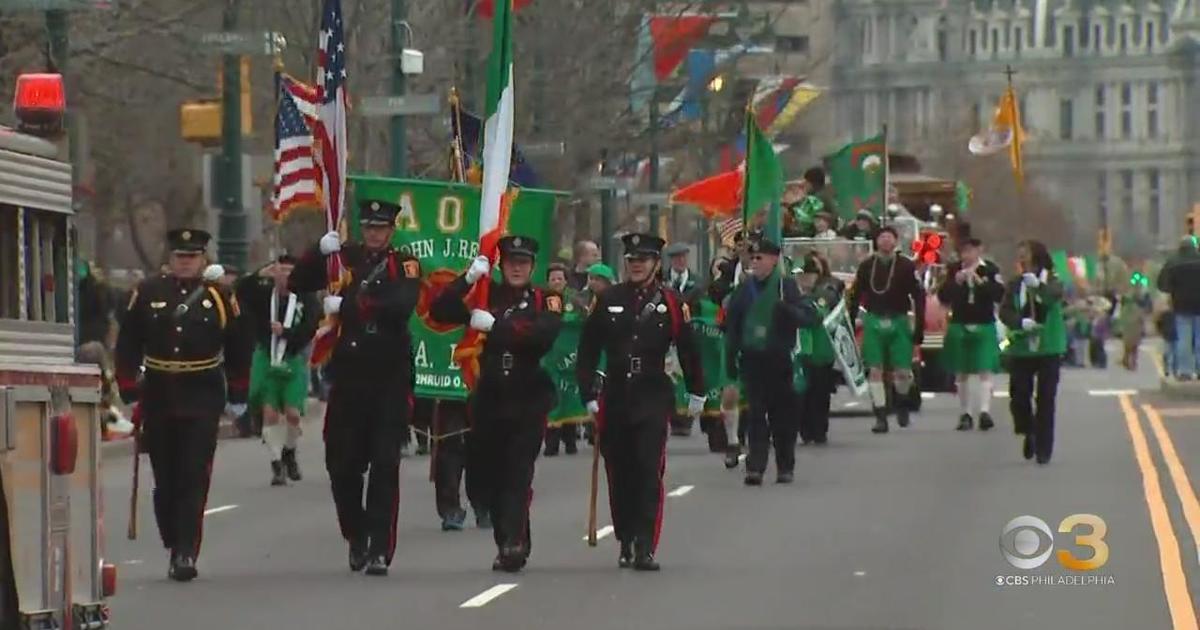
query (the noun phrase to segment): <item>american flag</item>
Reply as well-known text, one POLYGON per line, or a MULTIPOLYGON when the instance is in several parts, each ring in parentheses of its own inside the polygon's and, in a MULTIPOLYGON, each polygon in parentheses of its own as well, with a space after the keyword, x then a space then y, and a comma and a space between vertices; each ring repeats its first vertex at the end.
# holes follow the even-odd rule
POLYGON ((318 115, 318 110, 319 101, 317 87, 301 82, 285 74, 281 76, 282 86, 285 92, 291 95, 299 112, 310 129, 315 127, 318 115))
MULTIPOLYGON (((319 160, 321 168, 328 230, 338 230, 344 209, 347 154, 347 119, 348 101, 346 86, 345 44, 342 13, 340 0, 325 0, 322 16, 319 38, 317 88, 317 115, 314 134, 319 150, 319 160)), ((331 266, 330 273, 331 281, 338 278, 341 270, 331 266)))
POLYGON ((274 159, 274 184, 272 200, 272 214, 276 221, 282 220, 295 207, 312 206, 320 204, 320 173, 314 162, 312 133, 301 112, 293 93, 294 85, 303 85, 289 77, 281 77, 278 107, 275 124, 276 140, 274 159))
POLYGON ((722 244, 731 248, 734 244, 734 239, 737 233, 743 230, 744 222, 742 217, 735 217, 717 224, 718 233, 722 244))

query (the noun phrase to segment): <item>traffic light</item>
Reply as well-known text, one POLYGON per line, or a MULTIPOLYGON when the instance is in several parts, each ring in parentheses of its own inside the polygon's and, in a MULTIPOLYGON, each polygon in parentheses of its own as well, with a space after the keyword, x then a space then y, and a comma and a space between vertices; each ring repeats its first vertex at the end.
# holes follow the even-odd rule
POLYGON ((940 250, 944 242, 944 238, 940 233, 934 232, 925 232, 918 235, 912 244, 912 248, 916 261, 926 264, 937 264, 941 262, 941 254, 940 250))
POLYGON ((1134 271, 1131 276, 1130 281, 1130 285, 1136 287, 1144 287, 1149 285, 1149 281, 1147 276, 1139 271, 1134 271))

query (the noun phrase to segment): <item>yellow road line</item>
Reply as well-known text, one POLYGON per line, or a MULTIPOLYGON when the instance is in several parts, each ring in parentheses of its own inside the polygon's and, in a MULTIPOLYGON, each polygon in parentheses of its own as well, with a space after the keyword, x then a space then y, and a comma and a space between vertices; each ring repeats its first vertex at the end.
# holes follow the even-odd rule
POLYGON ((1156 409, 1157 413, 1162 417, 1200 417, 1200 407, 1168 407, 1164 408, 1156 409))
POLYGON ((1147 443, 1147 439, 1138 421, 1137 412, 1128 395, 1121 395, 1119 399, 1125 418, 1136 460, 1142 476, 1144 496, 1149 510, 1150 518, 1158 549, 1164 589, 1174 630, 1198 630, 1197 619, 1183 569, 1178 541, 1169 517, 1158 476, 1147 443))
POLYGON ((1144 403, 1142 410, 1146 415, 1159 444, 1174 486, 1182 504, 1184 515, 1194 543, 1197 547, 1197 559, 1200 564, 1200 505, 1185 468, 1177 454, 1172 439, 1167 431, 1159 414, 1153 406, 1144 403))

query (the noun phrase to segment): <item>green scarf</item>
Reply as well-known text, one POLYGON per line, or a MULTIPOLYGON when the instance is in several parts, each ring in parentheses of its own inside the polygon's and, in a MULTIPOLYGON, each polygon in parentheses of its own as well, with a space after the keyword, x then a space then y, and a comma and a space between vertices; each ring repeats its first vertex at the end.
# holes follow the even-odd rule
POLYGON ((776 305, 780 300, 781 284, 779 268, 775 267, 760 289, 757 281, 752 278, 748 280, 747 290, 751 292, 753 299, 746 316, 743 329, 743 342, 746 348, 755 351, 764 351, 768 346, 771 326, 776 305))

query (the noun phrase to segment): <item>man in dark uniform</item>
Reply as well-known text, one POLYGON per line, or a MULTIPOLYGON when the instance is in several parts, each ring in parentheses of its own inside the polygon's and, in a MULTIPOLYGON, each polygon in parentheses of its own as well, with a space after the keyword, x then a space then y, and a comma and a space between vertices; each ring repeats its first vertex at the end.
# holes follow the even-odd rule
POLYGON ((590 414, 597 419, 600 447, 606 461, 613 524, 620 547, 619 566, 651 571, 660 569, 654 558, 659 539, 664 495, 662 485, 668 424, 676 403, 671 380, 664 370, 667 352, 674 343, 689 393, 688 414, 696 419, 705 406, 704 383, 699 354, 691 332, 689 309, 678 293, 660 284, 658 270, 664 241, 656 236, 636 233, 624 236, 627 280, 604 292, 586 321, 579 346, 577 369, 580 394, 590 414), (595 374, 602 352, 606 358, 606 378, 600 400, 596 400, 595 374))
POLYGON ((169 273, 144 280, 132 293, 116 345, 117 380, 122 399, 127 403, 140 402, 142 422, 139 446, 149 453, 155 481, 154 510, 163 544, 170 550, 170 578, 187 582, 197 576, 196 562, 202 538, 202 524, 220 418, 228 399, 229 411, 235 416, 245 412, 251 342, 240 320, 237 300, 217 284, 223 272, 217 264, 205 269, 204 251, 212 236, 202 230, 176 229, 166 235, 171 249, 169 273), (139 370, 145 367, 145 379, 138 381, 139 370))
MULTIPOLYGON (((461 492, 465 473, 467 469, 471 437, 468 406, 465 401, 460 400, 417 397, 414 401, 413 421, 427 431, 426 442, 432 446, 430 463, 435 489, 435 504, 443 531, 462 531, 466 525, 467 511, 462 507, 461 492)), ((468 500, 474 511, 477 527, 491 528, 491 518, 481 498, 477 496, 475 479, 468 477, 466 491, 468 500)))
POLYGON ((338 232, 330 232, 294 266, 288 289, 298 293, 321 290, 327 285, 327 258, 337 255, 350 277, 339 294, 325 297, 324 313, 338 316, 340 331, 327 368, 331 385, 325 420, 326 469, 329 473, 341 532, 349 544, 349 564, 352 571, 366 570, 369 575, 386 575, 395 551, 399 493, 400 446, 406 418, 410 415, 414 365, 408 322, 419 298, 421 273, 418 259, 393 249, 390 244, 399 207, 389 202, 369 200, 360 204, 363 243, 342 243, 338 232), (365 509, 363 501, 364 474, 368 475, 365 509))
POLYGON ((539 244, 532 238, 513 235, 502 238, 499 243, 502 282, 491 283, 488 308, 469 310, 464 301, 472 285, 489 275, 488 257, 478 256, 465 273, 448 286, 431 306, 432 319, 445 324, 464 324, 487 335, 480 360, 480 375, 469 402, 472 420, 470 477, 480 484, 479 496, 492 516, 494 537, 499 552, 492 569, 514 572, 524 568, 531 550, 529 510, 535 462, 539 454, 546 426, 546 416, 555 403, 555 389, 540 360, 550 350, 559 331, 563 309, 562 297, 531 286, 531 276, 539 244))
POLYGON ((750 243, 750 265, 752 277, 740 285, 731 298, 726 314, 726 369, 731 378, 742 378, 748 399, 748 423, 749 453, 746 463, 745 485, 762 485, 771 443, 775 446, 778 483, 791 483, 793 479, 797 425, 798 396, 793 386, 793 352, 798 328, 815 324, 820 320, 811 299, 801 295, 795 282, 779 267, 780 246, 762 236, 750 243))
POLYGON ((887 396, 885 375, 890 373, 898 422, 902 428, 909 424, 909 409, 906 403, 913 381, 913 349, 922 343, 925 317, 925 297, 923 288, 917 279, 915 264, 897 251, 898 234, 890 225, 882 228, 875 237, 876 251, 859 265, 854 283, 849 291, 847 304, 853 320, 860 304, 865 310, 863 317, 862 359, 869 372, 869 391, 877 421, 871 431, 884 434, 889 430, 887 396))

